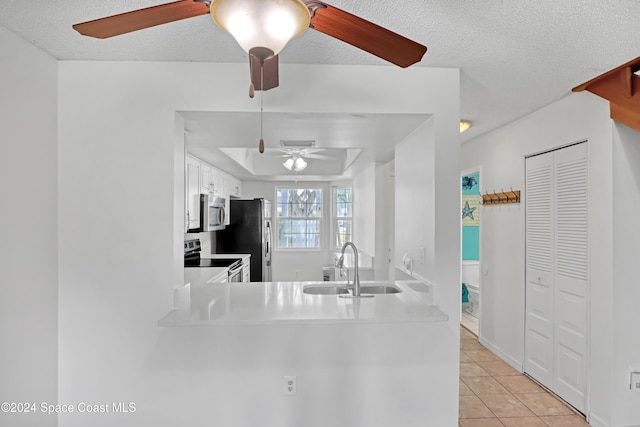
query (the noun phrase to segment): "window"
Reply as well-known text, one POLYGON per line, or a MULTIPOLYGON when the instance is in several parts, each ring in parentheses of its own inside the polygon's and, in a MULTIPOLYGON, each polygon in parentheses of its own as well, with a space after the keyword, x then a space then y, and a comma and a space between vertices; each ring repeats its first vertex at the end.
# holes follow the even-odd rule
POLYGON ((276 194, 277 238, 278 248, 304 249, 319 249, 321 241, 322 197, 322 190, 315 188, 277 188, 276 194))
POLYGON ((333 203, 334 207, 333 214, 333 222, 335 233, 334 240, 336 248, 341 248, 345 242, 352 240, 353 234, 353 190, 349 187, 333 187, 333 203))

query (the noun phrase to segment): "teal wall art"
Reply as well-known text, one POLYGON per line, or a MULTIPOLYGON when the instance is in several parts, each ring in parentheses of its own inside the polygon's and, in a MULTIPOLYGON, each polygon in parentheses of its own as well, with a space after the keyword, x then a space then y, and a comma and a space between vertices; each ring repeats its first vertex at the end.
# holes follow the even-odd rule
POLYGON ((479 260, 480 199, 480 191, 479 187, 480 179, 479 172, 462 176, 462 260, 479 260))

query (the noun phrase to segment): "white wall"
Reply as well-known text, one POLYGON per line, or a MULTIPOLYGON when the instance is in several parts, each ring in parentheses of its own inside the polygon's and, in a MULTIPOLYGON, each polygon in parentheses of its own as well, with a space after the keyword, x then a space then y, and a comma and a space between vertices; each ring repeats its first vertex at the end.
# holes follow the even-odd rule
POLYGON ((640 209, 640 134, 623 125, 616 123, 613 129, 613 164, 615 165, 613 175, 613 237, 614 241, 613 254, 613 306, 613 328, 615 332, 613 346, 615 354, 612 370, 613 386, 611 398, 613 405, 613 418, 611 426, 640 426, 640 393, 629 390, 630 369, 640 370, 640 340, 637 327, 640 323, 640 277, 637 257, 640 252, 640 224, 636 219, 640 209))
MULTIPOLYGON (((434 284, 435 303, 449 315, 449 328, 457 340, 459 333, 461 288, 460 283, 460 222, 459 159, 460 155, 459 132, 459 90, 448 85, 435 97, 443 110, 452 114, 435 114, 395 147, 395 266, 401 265, 404 253, 413 259, 411 275, 434 284)), ((452 362, 458 364, 459 352, 452 355, 452 362)))
POLYGON ((353 192, 354 196, 353 211, 354 228, 353 231, 353 240, 359 251, 371 257, 375 256, 376 246, 375 238, 376 232, 376 164, 371 163, 360 171, 353 178, 353 192))
MULTIPOLYGON (((412 271, 406 272, 436 284, 435 256, 435 158, 434 119, 430 120, 424 124, 396 146, 395 155, 396 168, 395 173, 395 216, 396 252, 395 256, 397 268, 404 269, 403 259, 405 255, 412 259, 412 271), (421 263, 420 254, 421 248, 425 250, 425 262, 421 263)), ((455 234, 450 239, 455 240, 455 234)))
MULTIPOLYGON (((612 275, 612 179, 611 126, 607 102, 588 93, 577 93, 568 96, 517 121, 463 144, 461 155, 461 171, 482 166, 483 189, 490 192, 510 189, 521 190, 524 201, 524 156, 588 138, 590 162, 590 235, 590 332, 591 336, 590 387, 591 399, 590 416, 606 423, 611 417, 611 385, 610 366, 613 361, 613 332, 620 333, 613 328, 612 275)), ((482 290, 483 308, 480 323, 480 340, 515 367, 522 369, 524 346, 524 277, 525 273, 524 210, 523 203, 503 206, 495 205, 482 207, 482 290)))
MULTIPOLYGON (((57 119, 57 61, 0 26, 0 164, 0 192, 2 199, 0 212, 0 402, 57 402, 57 369, 58 329, 57 318, 58 250, 57 119)), ((46 415, 38 412, 28 414, 0 413, 0 426, 54 426, 58 423, 55 415, 46 415)))
MULTIPOLYGON (((341 360, 330 359, 307 385, 313 392, 289 401, 278 392, 283 371, 302 364, 314 349, 308 341, 285 348, 271 346, 270 338, 286 332, 286 328, 243 330, 253 341, 234 342, 234 330, 217 328, 163 329, 155 324, 171 307, 171 297, 182 255, 182 246, 177 240, 183 228, 183 217, 173 205, 182 198, 175 157, 184 144, 176 134, 175 110, 234 111, 258 111, 259 103, 246 97, 246 64, 64 62, 60 64, 59 103, 60 178, 59 397, 61 402, 136 402, 138 409, 134 414, 60 415, 60 426, 98 426, 179 425, 187 419, 191 426, 210 425, 213 420, 221 425, 254 426, 253 408, 262 425, 299 426, 306 415, 318 414, 318 421, 333 426, 331 416, 351 421, 358 410, 349 394, 340 413, 314 409, 313 396, 334 396, 346 372, 341 360)), ((457 137, 459 71, 427 68, 282 65, 280 69, 281 87, 269 94, 272 111, 434 114, 440 122, 434 135, 449 143, 457 137)), ((432 384, 451 384, 435 398, 439 402, 431 408, 440 425, 455 425, 457 417, 458 329, 455 313, 459 313, 459 285, 455 279, 441 282, 457 293, 438 293, 443 308, 450 317, 447 334, 437 333, 439 348, 422 345, 414 355, 408 347, 392 357, 397 369, 410 373, 412 356, 431 361, 432 384)), ((389 365, 389 358, 354 371, 353 383, 362 390, 368 376, 378 378, 380 367, 389 365)), ((442 251, 444 274, 459 274, 459 251, 442 251)), ((457 189, 457 151, 445 166, 452 168, 451 184, 457 189)), ((458 201, 441 203, 442 209, 457 220, 458 201)), ((422 412, 419 408, 405 408, 404 420, 422 412)))
POLYGON ((388 280, 392 265, 390 262, 391 252, 394 247, 391 241, 393 237, 391 230, 393 226, 395 205, 393 189, 394 181, 391 175, 391 167, 392 161, 387 163, 376 165, 375 176, 375 233, 374 274, 375 280, 388 280))

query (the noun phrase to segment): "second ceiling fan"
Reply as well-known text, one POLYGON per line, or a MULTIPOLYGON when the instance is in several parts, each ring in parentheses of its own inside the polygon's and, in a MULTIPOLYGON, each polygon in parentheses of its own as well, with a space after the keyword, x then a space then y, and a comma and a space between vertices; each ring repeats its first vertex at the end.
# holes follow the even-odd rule
POLYGON ((308 27, 347 43, 403 68, 419 62, 427 50, 425 46, 373 23, 320 1, 302 0, 181 0, 72 25, 80 34, 103 39, 210 13, 215 23, 224 30, 232 34, 241 47, 249 54, 252 89, 266 91, 279 85, 278 70, 278 55, 288 41, 302 34, 308 27))

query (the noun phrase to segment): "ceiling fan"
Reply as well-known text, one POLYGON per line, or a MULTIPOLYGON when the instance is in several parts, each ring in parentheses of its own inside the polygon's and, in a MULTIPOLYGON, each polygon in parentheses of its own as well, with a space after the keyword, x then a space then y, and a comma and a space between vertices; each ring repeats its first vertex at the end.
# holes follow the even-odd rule
POLYGON ((331 160, 332 157, 316 154, 315 153, 323 151, 325 149, 317 148, 306 148, 301 147, 297 148, 292 148, 272 149, 271 152, 280 152, 285 154, 272 154, 278 157, 287 158, 282 165, 289 170, 297 172, 303 170, 307 165, 306 159, 310 159, 331 160))
POLYGON ((290 157, 294 156, 315 159, 327 160, 332 159, 332 157, 316 154, 316 153, 327 150, 324 148, 313 148, 315 145, 315 140, 281 140, 280 144, 282 148, 276 148, 270 149, 270 153, 278 157, 290 157), (278 152, 285 154, 274 154, 278 152))
POLYGON ((322 148, 311 148, 315 145, 315 141, 311 140, 305 141, 295 141, 281 140, 281 144, 283 148, 278 148, 270 149, 268 153, 273 156, 287 158, 282 164, 287 169, 294 172, 299 172, 306 168, 308 165, 304 158, 309 159, 332 160, 332 157, 316 154, 316 153, 326 150, 322 148), (275 154, 277 153, 285 153, 283 154, 275 154))
POLYGON ((282 149, 273 149, 273 151, 281 152, 285 154, 277 155, 277 157, 286 157, 297 156, 312 159, 316 159, 327 160, 332 159, 332 157, 316 154, 315 153, 319 152, 324 151, 324 149, 318 148, 314 149, 304 148, 297 149, 289 148, 282 149))
POLYGON ((254 90, 267 90, 279 86, 278 69, 278 55, 289 40, 300 35, 309 28, 331 36, 403 68, 407 67, 421 60, 427 48, 419 43, 321 1, 303 0, 182 0, 106 17, 73 25, 74 29, 83 35, 103 39, 209 13, 217 25, 234 36, 236 40, 249 55, 251 80, 250 97, 254 90))

